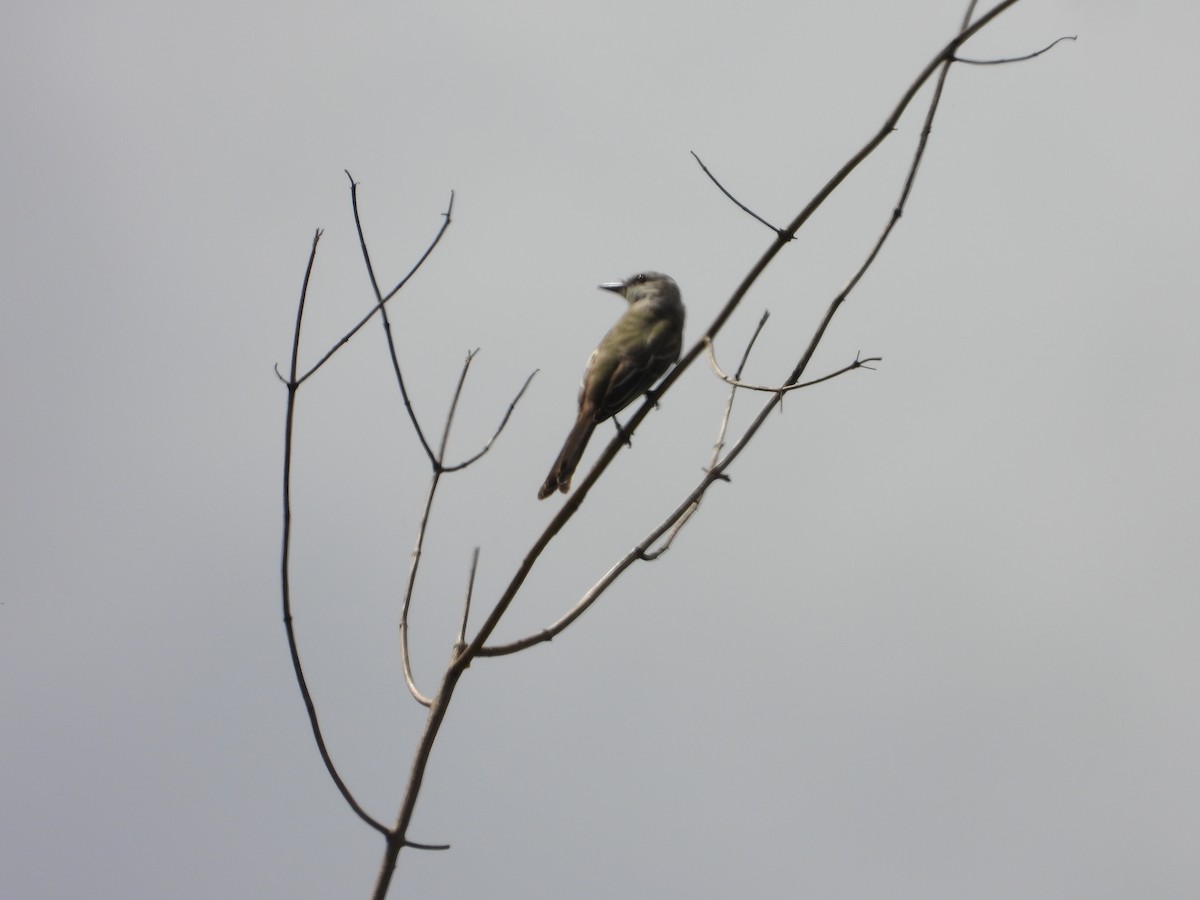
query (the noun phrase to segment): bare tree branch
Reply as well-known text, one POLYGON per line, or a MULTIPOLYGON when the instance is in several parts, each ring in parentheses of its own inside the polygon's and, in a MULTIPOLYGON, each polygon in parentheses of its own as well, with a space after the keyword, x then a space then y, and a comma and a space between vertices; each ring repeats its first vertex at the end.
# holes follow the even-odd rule
POLYGON ((778 235, 783 235, 783 230, 773 225, 742 203, 728 191, 712 173, 700 158, 694 151, 689 151, 705 173, 725 196, 741 209, 753 218, 770 229, 778 235))
POLYGON ((410 564, 402 601, 399 626, 401 658, 404 679, 412 698, 425 707, 431 707, 433 700, 422 693, 417 686, 412 672, 408 638, 409 633, 408 622, 416 581, 432 507, 441 476, 440 470, 435 466, 430 481, 418 526, 417 535, 414 548, 410 556, 410 564))
POLYGON ((404 286, 434 250, 450 224, 454 195, 452 191, 444 222, 434 239, 414 266, 387 295, 383 296, 374 271, 362 226, 358 203, 357 184, 347 171, 351 186, 351 197, 354 219, 362 254, 373 290, 377 299, 377 308, 380 312, 394 373, 411 423, 421 444, 430 460, 434 460, 434 453, 425 436, 415 412, 404 380, 391 330, 390 318, 384 304, 404 286))
MULTIPOLYGON (((703 498, 698 498, 672 527, 657 550, 645 552, 644 557, 648 560, 656 559, 670 549, 675 539, 699 509, 703 498)), ((717 436, 707 468, 711 470, 717 463, 723 450, 737 390, 731 387, 726 401, 717 436)), ((755 344, 770 316, 769 311, 764 311, 742 354, 735 376, 735 381, 739 379, 755 344)))
POLYGON ((281 584, 283 617, 288 645, 294 671, 320 756, 333 782, 351 809, 369 826, 386 835, 388 828, 367 813, 354 797, 337 770, 326 745, 299 655, 291 604, 290 581, 291 499, 291 472, 296 404, 296 395, 301 382, 297 377, 301 327, 318 245, 322 232, 317 229, 312 244, 298 305, 287 385, 287 397, 284 444, 283 485, 283 527, 281 561, 281 584))
POLYGON ((472 597, 480 551, 479 547, 475 547, 473 551, 463 611, 456 646, 456 653, 466 646, 466 627, 468 622, 472 597))
MULTIPOLYGON (((756 385, 741 381, 738 376, 730 376, 723 371, 717 362, 712 342, 708 340, 707 356, 711 369, 724 382, 737 389, 782 394, 798 389, 812 386, 829 380, 847 372, 860 368, 873 369, 866 363, 883 361, 881 357, 870 357, 862 360, 857 356, 851 364, 819 378, 806 382, 775 386, 756 385)), ((746 359, 743 355, 743 366, 746 359)), ((739 376, 741 370, 739 365, 739 376)))

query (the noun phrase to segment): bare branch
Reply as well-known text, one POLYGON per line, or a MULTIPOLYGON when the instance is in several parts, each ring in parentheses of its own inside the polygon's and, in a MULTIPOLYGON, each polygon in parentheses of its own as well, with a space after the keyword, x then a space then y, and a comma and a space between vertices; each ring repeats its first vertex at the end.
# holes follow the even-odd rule
POLYGON ((727 190, 716 178, 694 151, 689 151, 705 173, 726 197, 741 209, 753 218, 773 231, 778 235, 783 235, 783 230, 773 225, 742 203, 727 190))
POLYGON ((287 641, 295 675, 319 753, 328 773, 347 804, 369 826, 386 835, 389 831, 384 825, 370 816, 354 797, 336 769, 324 739, 311 693, 307 684, 299 654, 291 603, 290 586, 291 492, 291 473, 296 405, 296 397, 300 382, 297 376, 301 329, 307 296, 315 261, 317 248, 322 232, 318 229, 314 236, 303 281, 297 312, 287 386, 288 392, 285 422, 283 473, 283 526, 281 560, 281 585, 283 617, 287 641))
MULTIPOLYGON (((694 502, 673 526, 657 550, 649 551, 644 555, 647 560, 656 559, 667 551, 681 531, 699 509, 703 498, 698 498, 694 502)), ((708 465, 708 471, 717 465, 724 446, 735 398, 737 391, 732 387, 728 395, 717 436, 708 465)), ((734 378, 739 379, 755 344, 769 318, 769 311, 764 311, 744 350, 734 378)))
POLYGON ((468 620, 480 551, 478 547, 474 547, 463 611, 456 646, 456 652, 466 645, 465 633, 468 620))
MULTIPOLYGON (((362 253, 372 287, 378 302, 378 307, 393 370, 407 414, 420 443, 430 461, 437 467, 434 454, 421 426, 409 395, 399 361, 399 357, 393 337, 389 315, 374 272, 366 242, 358 205, 357 184, 351 177, 351 196, 354 219, 362 253)), ((408 281, 436 246, 450 222, 449 209, 445 215, 445 221, 433 241, 417 263, 387 297, 393 296, 400 287, 408 281)), ((452 191, 450 205, 454 203, 452 191)))
POLYGON ((523 396, 533 378, 540 370, 535 370, 527 378, 509 405, 496 430, 483 447, 476 454, 462 462, 451 466, 443 466, 442 471, 447 472, 453 472, 467 467, 477 461, 489 451, 507 424, 517 404, 523 396))
POLYGON ((988 60, 978 60, 955 56, 955 61, 966 64, 983 66, 992 65, 1000 65, 1025 61, 1033 59, 1047 52, 1063 41, 1077 41, 1077 35, 1062 36, 1045 47, 1029 54, 1021 56, 988 60))
POLYGON ((852 363, 831 373, 811 381, 774 386, 756 385, 741 381, 738 377, 726 374, 720 367, 716 360, 712 341, 708 340, 708 359, 713 372, 724 382, 737 389, 781 394, 822 383, 847 372, 860 368, 872 368, 865 363, 882 361, 882 357, 872 357, 860 360, 857 355, 852 363))
POLYGON ((475 356, 479 352, 478 348, 468 352, 447 413, 442 439, 437 454, 437 463, 440 469, 444 458, 452 423, 455 416, 463 387, 471 364, 475 356))
POLYGON ((411 554, 409 572, 406 580, 399 625, 400 645, 403 676, 411 696, 420 704, 426 707, 431 707, 433 700, 422 693, 416 684, 412 671, 408 640, 408 619, 425 538, 433 504, 441 474, 440 470, 435 466, 430 481, 422 511, 414 548, 411 554))

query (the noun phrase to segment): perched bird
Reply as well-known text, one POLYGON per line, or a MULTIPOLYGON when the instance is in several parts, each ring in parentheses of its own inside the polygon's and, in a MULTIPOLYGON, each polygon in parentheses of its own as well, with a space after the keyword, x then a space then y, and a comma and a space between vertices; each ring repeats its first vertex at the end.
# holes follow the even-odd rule
POLYGON ((615 415, 650 388, 680 356, 685 312, 678 286, 669 276, 655 272, 643 272, 623 281, 600 284, 599 288, 620 294, 628 302, 628 308, 591 354, 581 383, 578 417, 537 497, 542 500, 557 491, 566 493, 589 440, 597 424, 615 415))

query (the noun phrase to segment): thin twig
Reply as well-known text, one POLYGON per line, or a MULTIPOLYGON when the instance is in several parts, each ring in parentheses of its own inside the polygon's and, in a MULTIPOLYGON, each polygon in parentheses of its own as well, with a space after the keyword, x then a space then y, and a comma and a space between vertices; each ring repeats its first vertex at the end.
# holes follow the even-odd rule
MULTIPOLYGON (((703 498, 699 496, 674 525, 657 550, 645 552, 644 557, 647 561, 656 559, 668 550, 683 528, 698 511, 703 498)), ((719 461, 721 452, 724 447, 737 390, 732 387, 728 394, 718 433, 707 468, 711 470, 719 461)), ((751 337, 745 347, 734 378, 739 379, 750 354, 770 315, 769 311, 764 311, 751 337)))
POLYGON ((539 370, 535 369, 527 378, 509 405, 497 428, 481 450, 464 461, 454 465, 448 465, 442 464, 442 471, 447 473, 454 472, 469 466, 486 454, 491 448, 507 424, 517 404, 521 399, 532 380, 539 370))
POLYGON ((446 417, 442 438, 437 455, 437 464, 440 470, 444 460, 451 428, 461 396, 462 390, 472 362, 479 351, 477 347, 467 353, 446 417))
POLYGON ((466 628, 468 621, 476 574, 480 551, 480 547, 475 547, 473 551, 462 617, 460 623, 456 647, 461 648, 466 646, 466 628))
POLYGON ((712 173, 700 158, 694 151, 689 151, 705 173, 721 192, 737 206, 753 218, 770 229, 778 235, 782 235, 782 229, 776 227, 742 203, 728 191, 712 173))
POLYGON ((859 368, 872 369, 867 363, 883 361, 881 357, 872 357, 861 359, 857 356, 851 364, 819 378, 805 382, 777 386, 757 385, 742 381, 736 376, 731 376, 724 372, 716 361, 714 349, 711 341, 709 341, 707 356, 712 370, 720 379, 734 388, 762 392, 779 394, 784 393, 818 384, 859 368))
POLYGON ((451 844, 428 844, 412 841, 406 839, 403 843, 404 846, 416 849, 432 851, 443 851, 451 849, 451 844))
POLYGON ((1047 52, 1063 41, 1077 41, 1077 35, 1062 36, 1045 47, 1032 53, 1022 56, 988 60, 977 60, 956 56, 955 61, 962 63, 981 66, 998 65, 1026 61, 1037 57, 1047 52))
MULTIPOLYGON (((452 424, 465 380, 472 361, 478 350, 472 350, 467 354, 447 413, 440 446, 436 454, 431 460, 433 470, 418 528, 416 544, 412 552, 409 572, 404 591, 399 626, 403 675, 411 696, 420 704, 427 707, 432 705, 432 699, 421 692, 417 686, 412 672, 408 638, 408 620, 415 588, 415 583, 423 550, 423 546, 437 488, 444 470, 441 462, 446 450, 452 424)), ((389 342, 395 359, 394 345, 389 342)))

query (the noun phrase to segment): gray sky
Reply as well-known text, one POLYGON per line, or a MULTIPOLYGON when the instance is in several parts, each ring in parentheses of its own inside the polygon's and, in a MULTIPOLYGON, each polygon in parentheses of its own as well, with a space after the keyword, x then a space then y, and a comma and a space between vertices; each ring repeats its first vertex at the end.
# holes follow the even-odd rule
MULTIPOLYGON (((466 351, 479 346, 450 455, 474 453, 528 372, 541 371, 486 461, 447 482, 434 516, 413 621, 417 677, 428 691, 449 651, 472 546, 482 547, 476 608, 492 600, 561 501, 534 498, 569 424, 582 363, 621 307, 594 285, 651 267, 674 275, 688 304, 690 344, 772 237, 718 194, 687 153, 694 149, 737 196, 771 221, 786 222, 881 123, 909 81, 954 29, 965 4, 936 0, 878 5, 752 2, 706 10, 692 3, 118 3, 12 8, 0 39, 4 302, 0 306, 3 513, 0 517, 0 895, 16 898, 367 897, 382 843, 349 812, 323 772, 290 670, 277 595, 283 392, 271 366, 284 363, 311 233, 324 227, 302 356, 311 362, 370 306, 342 169, 355 175, 378 274, 391 283, 419 256, 456 189, 455 220, 440 249, 392 307, 418 413, 436 432, 466 351)), ((458 691, 418 807, 413 837, 454 849, 402 857, 395 896, 563 898, 1192 898, 1200 895, 1200 506, 1197 338, 1196 6, 1024 0, 970 46, 970 56, 1010 56, 1079 34, 1031 63, 953 71, 916 193, 892 241, 828 333, 811 375, 875 354, 884 363, 791 397, 665 557, 634 569, 562 638, 519 656, 476 663, 458 691)), ((369 327, 301 392, 296 463, 295 621, 331 748, 355 794, 378 819, 393 820, 422 714, 403 690, 395 645, 399 595, 428 474, 395 393, 378 327, 369 327)), ((725 392, 698 364, 647 421, 530 581, 499 633, 514 638, 550 623, 694 485, 715 436, 725 392)), ((913 113, 751 292, 717 348, 730 366, 764 308, 773 314, 746 375, 778 382, 890 213, 921 119, 913 113)), ((735 430, 758 405, 741 398, 735 430)))

